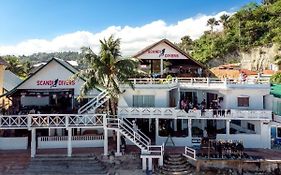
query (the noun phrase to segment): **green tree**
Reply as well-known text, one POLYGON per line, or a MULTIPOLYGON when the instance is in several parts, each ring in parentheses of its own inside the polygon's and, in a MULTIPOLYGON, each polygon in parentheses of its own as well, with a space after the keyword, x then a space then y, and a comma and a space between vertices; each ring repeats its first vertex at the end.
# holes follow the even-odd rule
POLYGON ((210 18, 207 22, 207 26, 210 26, 212 34, 214 31, 214 27, 220 24, 219 23, 215 18, 210 18))
POLYGON ((187 53, 188 53, 192 50, 193 44, 193 43, 192 39, 188 36, 185 36, 181 38, 181 41, 182 42, 178 43, 178 45, 180 48, 181 49, 187 53))
POLYGON ((89 48, 82 48, 83 59, 82 61, 87 67, 76 74, 76 79, 78 75, 86 80, 81 89, 81 96, 83 96, 88 92, 93 89, 98 87, 104 89, 106 89, 110 97, 110 101, 107 102, 107 107, 109 113, 109 106, 111 106, 112 114, 115 115, 116 106, 115 105, 117 102, 119 96, 122 92, 120 88, 120 84, 126 84, 133 88, 134 88, 133 83, 128 79, 142 73, 139 69, 139 63, 138 59, 130 58, 122 58, 120 51, 120 39, 115 39, 112 35, 108 39, 100 40, 101 47, 99 55, 97 55, 89 48))
POLYGON ((226 30, 228 27, 228 20, 230 16, 226 14, 222 14, 224 15, 220 16, 220 18, 219 22, 223 25, 223 29, 226 30))
POLYGON ((275 74, 271 76, 270 81, 271 83, 276 84, 281 84, 281 72, 277 72, 279 73, 275 73, 275 74))
POLYGON ((26 75, 24 67, 22 63, 17 56, 13 56, 10 55, 2 57, 4 58, 4 60, 10 65, 7 68, 7 70, 9 70, 15 74, 22 78, 26 78, 26 75))

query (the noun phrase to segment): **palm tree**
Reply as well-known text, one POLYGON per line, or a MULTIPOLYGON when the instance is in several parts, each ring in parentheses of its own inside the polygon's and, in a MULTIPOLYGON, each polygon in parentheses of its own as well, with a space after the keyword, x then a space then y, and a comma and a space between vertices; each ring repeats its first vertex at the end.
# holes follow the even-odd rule
POLYGON ((24 79, 25 77, 26 79, 26 76, 24 68, 22 63, 19 59, 18 57, 14 56, 12 56, 8 55, 3 57, 6 62, 7 62, 9 66, 8 65, 7 70, 9 70, 20 77, 24 79))
POLYGON ((111 105, 112 114, 115 116, 115 105, 117 101, 119 96, 122 92, 119 85, 122 84, 127 84, 134 89, 133 83, 128 79, 138 75, 142 72, 139 69, 139 63, 138 59, 130 58, 122 58, 120 50, 120 38, 116 39, 111 35, 108 39, 100 40, 101 48, 99 55, 97 55, 89 48, 82 48, 83 59, 82 61, 87 67, 76 74, 76 79, 78 76, 85 79, 85 82, 81 88, 81 93, 80 97, 82 97, 88 92, 93 89, 98 87, 101 88, 106 89, 110 97, 110 102, 108 102, 107 107, 109 113, 109 105, 111 105))
POLYGON ((224 15, 220 16, 220 20, 219 21, 223 26, 223 28, 224 30, 228 28, 228 20, 230 16, 226 14, 222 14, 224 15))
POLYGON ((211 28, 211 32, 213 33, 214 26, 220 25, 219 24, 219 22, 214 18, 210 18, 207 22, 207 26, 210 26, 211 28))

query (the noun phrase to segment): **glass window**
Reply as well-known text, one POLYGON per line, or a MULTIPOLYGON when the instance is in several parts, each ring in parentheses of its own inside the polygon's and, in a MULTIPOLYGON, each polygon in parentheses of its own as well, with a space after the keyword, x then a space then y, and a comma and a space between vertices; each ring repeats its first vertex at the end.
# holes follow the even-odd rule
POLYGON ((237 97, 238 107, 249 107, 249 97, 238 97, 238 99, 237 97))
POLYGON ((254 131, 255 131, 255 125, 250 123, 246 124, 248 125, 248 129, 254 131))
POLYGON ((281 128, 277 128, 277 137, 280 138, 281 138, 281 128))
POLYGON ((154 107, 155 105, 155 96, 153 95, 133 95, 133 107, 154 107))

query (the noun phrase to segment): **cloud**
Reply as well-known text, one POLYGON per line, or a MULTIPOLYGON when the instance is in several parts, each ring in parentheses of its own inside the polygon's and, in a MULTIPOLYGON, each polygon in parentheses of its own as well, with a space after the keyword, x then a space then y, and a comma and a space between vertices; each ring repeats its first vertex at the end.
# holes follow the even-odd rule
MULTIPOLYGON (((51 40, 39 39, 32 39, 21 42, 15 45, 0 46, 0 55, 30 55, 34 53, 40 52, 73 51, 80 51, 81 46, 91 47, 95 52, 99 52, 99 40, 108 37, 113 34, 117 37, 121 38, 121 50, 123 55, 131 55, 137 52, 147 46, 164 38, 166 38, 172 42, 179 42, 181 37, 188 35, 193 39, 197 39, 209 28, 206 24, 208 19, 213 17, 217 19, 223 14, 227 14, 231 15, 232 13, 224 11, 213 15, 208 15, 200 14, 194 17, 187 18, 183 20, 179 21, 175 24, 168 24, 162 20, 158 20, 142 26, 137 27, 125 26, 124 27, 118 26, 111 26, 102 31, 98 33, 94 33, 87 31, 79 31, 58 36, 51 40)), ((223 28, 219 25, 215 30, 220 30, 223 28)))

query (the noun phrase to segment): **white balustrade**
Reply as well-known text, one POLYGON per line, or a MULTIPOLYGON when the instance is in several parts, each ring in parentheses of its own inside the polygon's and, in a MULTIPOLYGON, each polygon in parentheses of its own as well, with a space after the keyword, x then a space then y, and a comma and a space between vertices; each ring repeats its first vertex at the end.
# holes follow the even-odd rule
POLYGON ((0 115, 0 129, 3 129, 7 128, 11 129, 24 128, 28 129, 31 128, 65 128, 70 127, 74 128, 89 127, 97 127, 102 128, 103 126, 103 118, 106 117, 106 114, 82 114, 84 115, 78 114, 30 114, 26 115, 0 115))
POLYGON ((168 118, 166 119, 178 118, 185 119, 183 118, 202 119, 231 119, 254 120, 271 120, 272 118, 272 111, 268 110, 239 110, 231 109, 233 110, 227 109, 207 109, 203 111, 199 110, 189 110, 188 112, 174 108, 148 108, 126 107, 119 107, 118 110, 118 115, 124 118, 168 118))
POLYGON ((242 85, 249 84, 269 84, 269 78, 250 78, 245 81, 242 81, 238 79, 222 79, 218 78, 200 77, 178 77, 170 79, 160 78, 138 78, 130 79, 134 85, 155 84, 170 84, 181 83, 197 85, 199 84, 204 85, 208 85, 206 86, 213 85, 224 85, 231 84, 229 85, 238 84, 242 85))
POLYGON ((190 159, 196 160, 196 150, 186 146, 185 149, 184 156, 185 156, 190 159))

